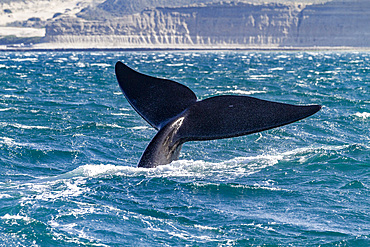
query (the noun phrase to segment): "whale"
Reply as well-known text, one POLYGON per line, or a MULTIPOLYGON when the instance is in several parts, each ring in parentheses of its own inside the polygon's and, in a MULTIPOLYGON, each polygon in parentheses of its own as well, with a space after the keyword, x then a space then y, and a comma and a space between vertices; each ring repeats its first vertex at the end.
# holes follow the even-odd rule
POLYGON ((321 109, 321 105, 295 105, 270 101, 242 95, 221 95, 199 100, 193 91, 186 86, 175 81, 163 78, 159 78, 141 73, 118 61, 115 66, 115 73, 119 86, 127 100, 136 112, 154 128, 158 131, 147 146, 138 163, 138 167, 149 168, 154 168, 161 165, 166 165, 179 158, 180 153, 183 143, 191 141, 202 141, 236 137, 256 133, 289 124, 313 115, 321 109))

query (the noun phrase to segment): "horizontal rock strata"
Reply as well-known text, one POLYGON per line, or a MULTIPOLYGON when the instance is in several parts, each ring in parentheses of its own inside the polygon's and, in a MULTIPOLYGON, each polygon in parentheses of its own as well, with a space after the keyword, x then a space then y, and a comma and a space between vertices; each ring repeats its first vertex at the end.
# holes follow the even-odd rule
POLYGON ((370 46, 370 14, 370 0, 358 0, 356 1, 337 1, 321 4, 309 5, 294 3, 287 4, 275 3, 255 4, 243 2, 223 2, 181 7, 166 7, 146 10, 138 14, 129 15, 104 21, 90 21, 76 18, 58 19, 46 26, 46 42, 78 44, 86 43, 111 47, 165 47, 169 48, 184 47, 212 48, 249 47, 318 46, 359 46, 366 47, 370 46))

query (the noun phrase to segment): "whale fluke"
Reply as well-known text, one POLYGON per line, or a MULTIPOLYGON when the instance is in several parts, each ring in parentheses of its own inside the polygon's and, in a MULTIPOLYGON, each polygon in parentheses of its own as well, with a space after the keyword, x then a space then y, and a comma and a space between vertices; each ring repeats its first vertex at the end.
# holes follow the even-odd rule
POLYGON ((246 135, 282 126, 294 122, 312 115, 321 109, 320 105, 301 106, 268 101, 246 96, 227 95, 217 96, 198 101, 194 92, 187 87, 174 81, 152 77, 138 72, 130 68, 121 62, 117 62, 115 69, 117 79, 121 89, 131 106, 152 126, 159 130, 145 150, 139 162, 138 167, 154 167, 167 164, 174 160, 178 159, 182 144, 188 141, 195 141, 219 139, 246 135))
POLYGON ((161 126, 171 119, 179 114, 197 101, 197 98, 193 91, 187 87, 174 81, 152 77, 140 73, 133 70, 121 62, 117 62, 115 69, 117 79, 121 89, 130 104, 150 125, 159 130, 161 126))

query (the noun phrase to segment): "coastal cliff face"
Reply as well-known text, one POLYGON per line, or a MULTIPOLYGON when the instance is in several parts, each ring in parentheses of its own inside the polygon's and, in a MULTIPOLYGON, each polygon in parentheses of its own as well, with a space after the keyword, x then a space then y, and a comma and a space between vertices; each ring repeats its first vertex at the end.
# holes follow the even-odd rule
POLYGON ((300 16, 300 21, 298 26, 296 42, 294 44, 298 46, 318 46, 322 45, 329 46, 355 46, 370 47, 370 0, 361 0, 345 1, 341 1, 335 1, 322 4, 308 6, 301 11, 300 16))
POLYGON ((370 1, 363 0, 355 1, 337 1, 310 5, 294 3, 271 3, 257 4, 242 2, 224 2, 203 4, 181 7, 167 7, 145 10, 140 13, 102 21, 90 21, 79 18, 60 18, 46 26, 46 42, 77 44, 89 42, 92 47, 105 46, 127 48, 133 47, 164 48, 196 47, 201 48, 259 47, 308 46, 370 46, 370 21, 369 17, 370 1))

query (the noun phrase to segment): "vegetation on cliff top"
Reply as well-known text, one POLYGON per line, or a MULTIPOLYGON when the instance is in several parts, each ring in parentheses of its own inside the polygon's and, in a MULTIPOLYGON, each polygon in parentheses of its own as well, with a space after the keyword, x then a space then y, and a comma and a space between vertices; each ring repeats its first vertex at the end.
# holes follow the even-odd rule
MULTIPOLYGON (((189 5, 193 4, 197 4, 217 2, 221 2, 223 0, 107 0, 95 7, 87 7, 77 14, 78 17, 89 20, 97 20, 108 19, 116 17, 138 13, 146 9, 161 7, 177 7, 189 5)), ((246 2, 255 3, 276 2, 283 3, 290 2, 296 2, 295 0, 234 0, 230 1, 223 1, 226 2, 246 2)), ((307 3, 320 3, 327 2, 330 0, 301 0, 297 2, 307 3)))

